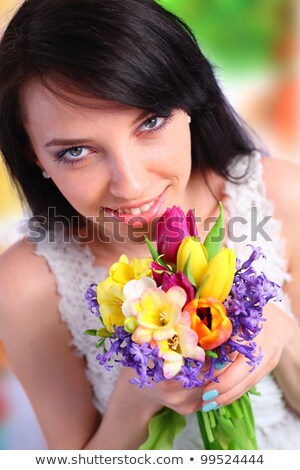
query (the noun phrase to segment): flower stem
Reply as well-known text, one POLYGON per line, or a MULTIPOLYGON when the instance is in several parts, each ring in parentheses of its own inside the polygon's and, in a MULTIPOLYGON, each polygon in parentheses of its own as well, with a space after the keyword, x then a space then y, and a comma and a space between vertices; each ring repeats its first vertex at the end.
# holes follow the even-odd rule
POLYGON ((210 424, 209 416, 206 412, 203 416, 203 420, 206 433, 208 441, 208 442, 212 443, 214 440, 214 438, 210 424))
POLYGON ((206 450, 254 450, 258 449, 256 440, 254 420, 250 400, 247 393, 231 404, 210 412, 206 413, 199 410, 197 414, 200 432, 203 439, 204 446, 206 450))

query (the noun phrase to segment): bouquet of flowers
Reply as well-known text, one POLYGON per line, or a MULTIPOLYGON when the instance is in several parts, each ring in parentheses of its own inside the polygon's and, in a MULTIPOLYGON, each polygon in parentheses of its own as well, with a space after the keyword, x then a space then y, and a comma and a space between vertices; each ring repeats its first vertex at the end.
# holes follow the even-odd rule
MULTIPOLYGON (((261 329, 264 320, 262 313, 264 305, 271 299, 278 300, 278 286, 262 273, 255 272, 253 262, 263 255, 261 248, 249 245, 249 259, 242 261, 236 258, 235 251, 221 245, 224 223, 222 204, 220 202, 220 215, 202 244, 199 239, 194 216, 191 210, 185 215, 179 207, 168 208, 157 224, 157 248, 146 238, 151 257, 130 259, 123 255, 111 266, 108 277, 100 283, 90 285, 85 295, 89 308, 99 319, 101 324, 99 330, 91 329, 84 333, 99 337, 96 346, 101 350, 95 359, 109 371, 116 361, 135 370, 137 376, 131 381, 140 388, 162 381, 173 379, 181 381, 184 388, 200 387, 209 381, 218 382, 215 371, 231 361, 231 354, 235 352, 246 356, 250 374, 262 360, 262 351, 257 349, 254 339, 261 329)), ((257 449, 254 422, 249 395, 256 390, 251 390, 232 404, 209 411, 197 411, 199 429, 206 449, 257 449)), ((170 449, 177 434, 183 430, 185 418, 169 408, 165 408, 149 422, 149 438, 139 449, 170 449)))

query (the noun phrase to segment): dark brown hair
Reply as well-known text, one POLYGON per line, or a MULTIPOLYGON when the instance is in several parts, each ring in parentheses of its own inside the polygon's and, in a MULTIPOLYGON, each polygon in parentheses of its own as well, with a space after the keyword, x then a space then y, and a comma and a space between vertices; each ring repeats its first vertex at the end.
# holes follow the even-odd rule
POLYGON ((30 143, 23 126, 19 100, 20 91, 25 83, 34 78, 48 87, 54 82, 63 90, 76 92, 79 96, 88 96, 110 100, 145 109, 158 115, 164 115, 174 109, 183 109, 191 115, 192 162, 194 168, 198 168, 204 173, 209 169, 226 178, 230 177, 228 170, 230 164, 236 155, 248 154, 255 148, 240 120, 225 99, 214 75, 212 66, 201 52, 192 32, 183 21, 151 0, 57 0, 25 0, 7 27, 0 44, 0 149, 12 178, 27 201, 34 215, 47 216, 48 206, 55 207, 57 213, 68 218, 77 213, 50 179, 46 181, 31 155, 30 143))

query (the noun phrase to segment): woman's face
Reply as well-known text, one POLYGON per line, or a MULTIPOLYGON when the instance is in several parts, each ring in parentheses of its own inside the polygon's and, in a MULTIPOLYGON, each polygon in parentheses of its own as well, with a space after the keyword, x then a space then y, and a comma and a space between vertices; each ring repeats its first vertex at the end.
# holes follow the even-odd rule
POLYGON ((74 208, 85 217, 99 217, 98 222, 103 223, 106 217, 118 220, 123 224, 132 224, 135 220, 149 225, 169 207, 179 205, 188 210, 187 191, 191 170, 191 146, 188 116, 184 111, 176 110, 168 117, 154 116, 138 108, 121 105, 119 103, 82 98, 81 101, 86 107, 72 105, 51 93, 39 83, 32 81, 25 86, 22 95, 22 103, 25 114, 24 124, 32 145, 39 166, 47 172, 61 192, 74 208), (95 104, 103 106, 92 109, 95 104))

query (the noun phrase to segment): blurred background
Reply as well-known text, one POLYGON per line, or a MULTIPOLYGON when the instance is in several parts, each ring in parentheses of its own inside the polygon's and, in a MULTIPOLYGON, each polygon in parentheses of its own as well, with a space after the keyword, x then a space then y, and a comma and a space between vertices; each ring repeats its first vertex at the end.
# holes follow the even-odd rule
MULTIPOLYGON (((235 109, 256 132, 272 156, 300 162, 299 111, 299 62, 300 26, 299 1, 295 0, 160 0, 160 3, 182 18, 193 30, 204 53, 212 62, 221 87, 235 109)), ((45 449, 46 445, 38 424, 26 395, 6 362, 0 334, 0 449, 45 449)), ((0 253, 20 237, 20 225, 25 216, 15 190, 10 183, 1 158, 0 160, 0 253)), ((14 11, 23 2, 14 0, 0 0, 0 34, 14 11)))

